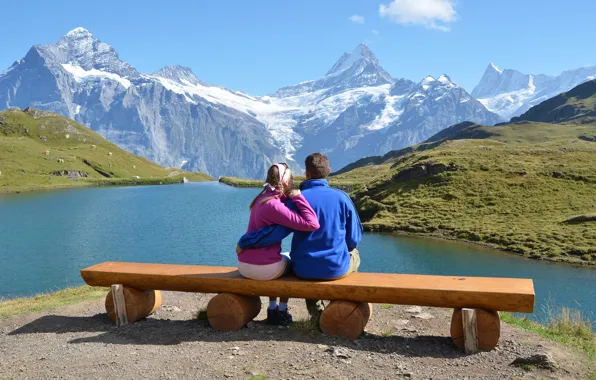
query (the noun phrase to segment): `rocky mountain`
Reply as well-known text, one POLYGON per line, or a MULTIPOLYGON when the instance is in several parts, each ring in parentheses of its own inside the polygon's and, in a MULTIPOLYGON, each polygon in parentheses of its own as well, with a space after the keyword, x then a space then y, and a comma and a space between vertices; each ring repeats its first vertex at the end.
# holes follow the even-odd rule
POLYGON ((121 59, 113 48, 95 38, 85 29, 77 28, 64 36, 54 45, 32 47, 25 57, 0 74, 0 109, 30 106, 59 113, 91 128, 126 150, 165 166, 178 167, 193 171, 203 171, 215 175, 227 173, 245 177, 260 177, 270 163, 286 159, 281 149, 272 143, 265 125, 246 113, 217 102, 193 95, 185 95, 180 91, 172 91, 187 86, 199 86, 209 93, 229 93, 225 90, 202 84, 189 69, 176 66, 163 68, 153 75, 142 74, 121 59))
POLYGON ((253 96, 204 83, 188 68, 181 66, 167 66, 151 74, 139 73, 134 67, 120 59, 116 51, 83 28, 77 28, 63 36, 57 44, 32 47, 25 57, 0 74, 0 109, 29 106, 57 112, 89 127, 123 148, 163 165, 205 172, 215 176, 224 175, 259 178, 272 161, 287 161, 296 171, 307 155, 317 150, 327 153, 335 167, 340 167, 361 157, 381 154, 423 141, 448 126, 467 120, 488 125, 502 121, 497 115, 491 112, 445 75, 438 78, 428 77, 417 83, 404 79, 394 79, 385 71, 369 48, 362 44, 340 58, 325 75, 320 78, 283 88, 268 96, 253 96))
POLYGON ((487 109, 498 114, 503 118, 508 120, 525 112, 533 106, 538 104, 589 80, 596 78, 596 66, 584 67, 564 72, 557 76, 525 74, 512 69, 500 70, 492 62, 487 68, 481 80, 472 92, 472 96, 482 103, 487 109))

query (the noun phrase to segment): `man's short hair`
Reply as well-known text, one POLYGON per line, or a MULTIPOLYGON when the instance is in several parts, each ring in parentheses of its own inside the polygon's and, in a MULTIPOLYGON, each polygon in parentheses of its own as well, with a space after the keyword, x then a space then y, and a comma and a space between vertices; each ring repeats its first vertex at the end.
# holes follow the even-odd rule
POLYGON ((326 178, 329 174, 329 160, 324 154, 320 153, 314 153, 305 158, 305 167, 307 172, 310 173, 312 179, 322 179, 326 178))

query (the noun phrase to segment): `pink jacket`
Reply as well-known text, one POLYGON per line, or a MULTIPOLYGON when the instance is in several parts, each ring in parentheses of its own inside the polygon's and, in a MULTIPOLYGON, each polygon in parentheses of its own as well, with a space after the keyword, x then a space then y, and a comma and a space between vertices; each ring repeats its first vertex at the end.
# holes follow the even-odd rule
MULTIPOLYGON (((284 196, 272 199, 264 203, 259 203, 263 199, 280 193, 268 190, 257 199, 251 211, 247 232, 253 232, 263 227, 276 224, 285 226, 298 231, 313 231, 319 228, 319 222, 316 214, 302 194, 296 196, 291 199, 301 213, 296 213, 285 206, 284 202, 287 198, 284 196)), ((281 242, 265 247, 260 247, 247 249, 241 252, 237 259, 241 262, 258 265, 263 265, 275 263, 282 260, 281 254, 281 242)))

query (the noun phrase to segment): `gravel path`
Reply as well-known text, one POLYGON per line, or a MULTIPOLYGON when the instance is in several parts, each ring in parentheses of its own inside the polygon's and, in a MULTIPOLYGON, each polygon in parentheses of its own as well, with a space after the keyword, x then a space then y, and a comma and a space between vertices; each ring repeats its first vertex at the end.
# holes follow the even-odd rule
MULTIPOLYGON (((357 341, 350 341, 296 328, 273 328, 264 324, 265 307, 255 321, 239 332, 228 333, 213 331, 206 322, 194 319, 198 310, 205 307, 211 296, 184 293, 164 292, 164 303, 156 313, 145 320, 118 329, 105 316, 102 301, 84 303, 49 312, 31 314, 0 320, 0 379, 272 379, 501 379, 526 378, 585 379, 589 370, 583 356, 571 349, 542 339, 504 324, 500 346, 495 351, 466 356, 454 347, 449 338, 450 311, 442 309, 396 306, 390 307, 375 306, 366 334, 357 341), (528 371, 510 365, 516 358, 529 356, 537 353, 548 354, 556 361, 558 368, 554 370, 536 369, 528 371)), ((306 318, 307 314, 303 302, 293 299, 289 305, 296 319, 306 318)))

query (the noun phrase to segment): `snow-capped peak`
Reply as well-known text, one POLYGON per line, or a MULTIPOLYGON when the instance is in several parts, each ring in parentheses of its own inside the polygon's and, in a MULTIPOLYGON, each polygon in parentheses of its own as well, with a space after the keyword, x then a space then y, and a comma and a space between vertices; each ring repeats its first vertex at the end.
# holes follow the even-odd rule
POLYGON ((82 27, 78 27, 66 33, 59 41, 58 44, 59 47, 66 49, 72 48, 78 45, 83 45, 88 46, 92 45, 95 40, 94 36, 86 29, 82 27))
POLYGON ((77 66, 87 71, 95 69, 105 72, 117 74, 121 77, 139 77, 138 72, 129 64, 120 60, 118 54, 113 47, 97 39, 86 29, 82 27, 77 27, 63 36, 56 45, 51 45, 46 49, 54 52, 54 56, 59 60, 61 64, 72 64, 73 67, 77 66))
POLYGON ((425 90, 426 90, 436 81, 435 78, 429 75, 430 76, 425 77, 420 83, 420 86, 425 90))
POLYGON ((358 63, 364 62, 368 63, 372 63, 378 66, 378 61, 374 54, 365 44, 361 43, 349 54, 348 53, 344 53, 331 69, 326 73, 326 76, 333 75, 337 75, 343 72, 358 63))
POLYGON ((157 77, 162 78, 168 79, 176 82, 184 84, 183 80, 195 85, 200 84, 205 85, 195 75, 191 68, 180 65, 169 65, 171 66, 166 66, 154 72, 152 75, 157 77))
POLYGON ((491 69, 499 73, 500 74, 502 73, 502 69, 501 71, 492 61, 487 69, 491 69))
POLYGON ((443 74, 436 80, 439 82, 445 84, 451 84, 453 83, 448 75, 444 74, 443 74))
POLYGON ((302 82, 296 85, 286 87, 282 88, 272 95, 275 97, 281 98, 309 93, 323 89, 328 89, 332 93, 337 93, 349 89, 378 86, 389 84, 393 84, 395 81, 388 72, 383 69, 372 51, 364 44, 360 44, 350 53, 344 53, 328 72, 324 76, 314 80, 302 82))
POLYGON ((82 27, 78 27, 68 32, 65 36, 71 37, 75 36, 79 36, 88 35, 92 36, 90 32, 86 29, 82 27))

